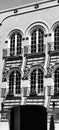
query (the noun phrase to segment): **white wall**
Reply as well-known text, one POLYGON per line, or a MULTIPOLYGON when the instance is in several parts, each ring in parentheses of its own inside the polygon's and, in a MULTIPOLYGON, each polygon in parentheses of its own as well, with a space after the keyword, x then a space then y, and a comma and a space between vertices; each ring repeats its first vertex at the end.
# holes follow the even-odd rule
POLYGON ((0 122, 0 130, 9 130, 9 127, 8 122, 4 123, 6 122, 0 122))

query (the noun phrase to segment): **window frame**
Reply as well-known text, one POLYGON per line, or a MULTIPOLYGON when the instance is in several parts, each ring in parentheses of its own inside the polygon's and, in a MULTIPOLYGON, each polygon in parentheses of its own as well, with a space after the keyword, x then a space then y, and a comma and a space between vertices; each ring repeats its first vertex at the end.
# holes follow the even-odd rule
POLYGON ((55 70, 54 75, 54 94, 59 93, 59 86, 58 88, 59 84, 59 74, 58 70, 59 72, 59 67, 55 70))
POLYGON ((13 50, 14 49, 14 51, 10 51, 10 56, 16 56, 21 55, 22 43, 22 36, 20 32, 16 31, 17 32, 13 32, 10 37, 10 50, 13 50), (14 44, 13 41, 13 34, 14 36, 14 44), (19 50, 19 54, 17 54, 18 52, 19 50), (20 51, 19 49, 20 47, 20 51), (19 43, 19 44, 18 45, 18 43, 19 43), (14 45, 14 48, 13 47, 14 45), (18 51, 17 52, 17 50, 18 50, 18 51), (14 54, 13 55, 13 53, 14 53, 14 54))
POLYGON ((38 27, 33 29, 31 33, 31 54, 33 54, 33 53, 43 53, 44 50, 44 32, 43 29, 38 27), (34 49, 34 46, 35 46, 35 51, 32 50, 32 45, 34 49), (39 45, 40 45, 40 51, 39 51, 39 45), (40 36, 40 33, 41 33, 41 36, 40 36), (34 37, 35 39, 32 38, 34 37), (34 44, 34 42, 36 43, 34 44), (40 40, 39 37, 40 37, 40 40), (36 32, 34 33, 34 32, 36 32), (41 41, 39 42, 39 41, 41 41), (34 35, 35 34, 35 35, 34 35), (35 36, 35 37, 34 36, 35 36), (41 43, 40 43, 41 42, 41 43))
POLYGON ((59 25, 55 27, 57 28, 54 29, 54 49, 55 51, 59 51, 59 43, 58 45, 59 41, 59 25))
POLYGON ((11 82, 10 82, 10 76, 12 76, 12 73, 14 73, 13 81, 12 81, 13 82, 13 93, 11 93, 9 92, 10 95, 14 95, 14 96, 20 96, 21 93, 21 73, 17 70, 12 71, 9 76, 9 91, 10 91, 10 88, 12 89, 12 84, 11 87, 10 87, 11 82), (19 88, 19 93, 16 93, 16 82, 17 82, 17 77, 16 76, 17 76, 17 72, 19 74, 19 77, 18 78, 20 78, 20 81, 18 85, 20 88, 19 88), (13 81, 14 81, 14 82, 13 81))
MULTIPOLYGON (((30 95, 31 93, 31 75, 34 71, 35 70, 36 70, 36 86, 35 84, 36 88, 36 94, 39 95, 44 95, 44 77, 44 73, 40 68, 37 68, 33 69, 33 70, 30 75, 30 95), (38 88, 39 90, 39 86, 38 81, 39 81, 38 77, 39 79, 38 75, 38 71, 39 69, 41 73, 42 71, 43 77, 43 83, 41 84, 39 85, 42 85, 43 84, 43 91, 40 91, 40 94, 39 92, 38 88)), ((33 82, 33 84, 34 84, 34 83, 33 82)), ((41 89, 41 88, 40 87, 40 89, 41 89)))

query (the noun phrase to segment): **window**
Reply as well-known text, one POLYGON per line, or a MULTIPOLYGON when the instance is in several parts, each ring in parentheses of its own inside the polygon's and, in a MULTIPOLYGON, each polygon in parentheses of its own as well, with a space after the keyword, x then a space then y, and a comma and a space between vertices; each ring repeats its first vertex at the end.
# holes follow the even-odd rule
POLYGON ((17 32, 18 33, 14 33, 11 37, 10 42, 10 55, 12 56, 21 54, 21 46, 22 38, 21 34, 17 32))
POLYGON ((44 38, 44 34, 43 30, 39 29, 36 29, 32 32, 31 37, 31 53, 40 52, 42 53, 43 51, 43 44, 44 38))
POLYGON ((54 50, 59 50, 59 26, 57 26, 54 31, 54 50))
POLYGON ((21 83, 20 85, 21 81, 21 75, 18 71, 14 71, 10 74, 9 79, 9 94, 12 94, 10 95, 15 94, 20 94, 20 89, 21 83))
POLYGON ((36 88, 38 90, 38 94, 39 93, 43 92, 43 71, 37 68, 36 70, 35 68, 31 74, 31 93, 36 93, 36 88))
POLYGON ((58 67, 55 71, 54 76, 54 93, 59 93, 59 69, 58 67))

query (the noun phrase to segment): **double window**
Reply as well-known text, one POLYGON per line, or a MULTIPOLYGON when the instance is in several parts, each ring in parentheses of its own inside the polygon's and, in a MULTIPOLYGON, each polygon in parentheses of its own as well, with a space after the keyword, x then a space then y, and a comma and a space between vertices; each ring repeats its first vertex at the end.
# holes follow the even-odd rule
POLYGON ((21 47, 22 37, 20 33, 18 32, 14 33, 13 33, 10 39, 10 55, 12 56, 16 55, 20 55, 21 53, 21 47))
POLYGON ((31 93, 36 93, 36 89, 38 93, 42 93, 43 91, 43 71, 41 69, 37 68, 36 69, 35 68, 31 74, 31 93))
POLYGON ((35 29, 31 34, 31 53, 40 52, 42 53, 44 49, 43 45, 44 39, 44 34, 43 30, 38 28, 39 29, 35 29))
POLYGON ((9 94, 13 95, 13 94, 17 95, 20 94, 20 90, 21 82, 21 74, 17 71, 19 70, 16 70, 12 72, 9 77, 9 94))

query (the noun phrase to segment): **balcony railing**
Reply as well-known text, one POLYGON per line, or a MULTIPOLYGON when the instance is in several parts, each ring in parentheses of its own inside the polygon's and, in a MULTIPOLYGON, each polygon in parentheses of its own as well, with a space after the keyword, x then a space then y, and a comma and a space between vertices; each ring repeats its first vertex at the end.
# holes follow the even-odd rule
POLYGON ((6 96, 6 88, 1 88, 1 98, 5 98, 6 96))
POLYGON ((45 53, 46 46, 45 45, 41 46, 40 47, 37 43, 36 45, 30 45, 24 46, 24 52, 25 56, 27 54, 32 54, 39 53, 40 54, 45 53))
MULTIPOLYGON (((19 97, 19 94, 22 94, 22 92, 24 97, 28 96, 29 92, 29 87, 22 87, 24 88, 20 88, 20 92, 21 93, 16 93, 14 94, 14 92, 11 88, 11 90, 8 88, 1 88, 1 98, 4 98, 5 99, 7 95, 11 95, 10 96, 14 95, 15 96, 17 94, 19 97)), ((17 91, 18 90, 19 90, 18 88, 17 91)), ((16 90, 15 89, 15 91, 16 91, 16 90)), ((18 92, 19 92, 19 91, 18 91, 18 92)))
POLYGON ((52 43, 49 43, 48 50, 50 52, 59 52, 59 45, 54 45, 54 42, 50 42, 52 43))
POLYGON ((45 45, 41 46, 40 44, 40 47, 37 43, 36 45, 30 45, 24 46, 24 48, 19 48, 21 49, 17 48, 9 49, 11 48, 3 49, 3 58, 10 57, 8 56, 12 57, 14 56, 18 56, 22 55, 23 51, 25 55, 28 54, 32 54, 39 53, 40 54, 45 53, 46 47, 45 45), (24 49, 24 51, 22 50, 24 49))
POLYGON ((3 49, 3 58, 9 57, 10 55, 10 57, 17 56, 21 56, 23 52, 23 49, 22 48, 18 49, 20 48, 16 48, 12 50, 9 48, 5 49, 3 49))

